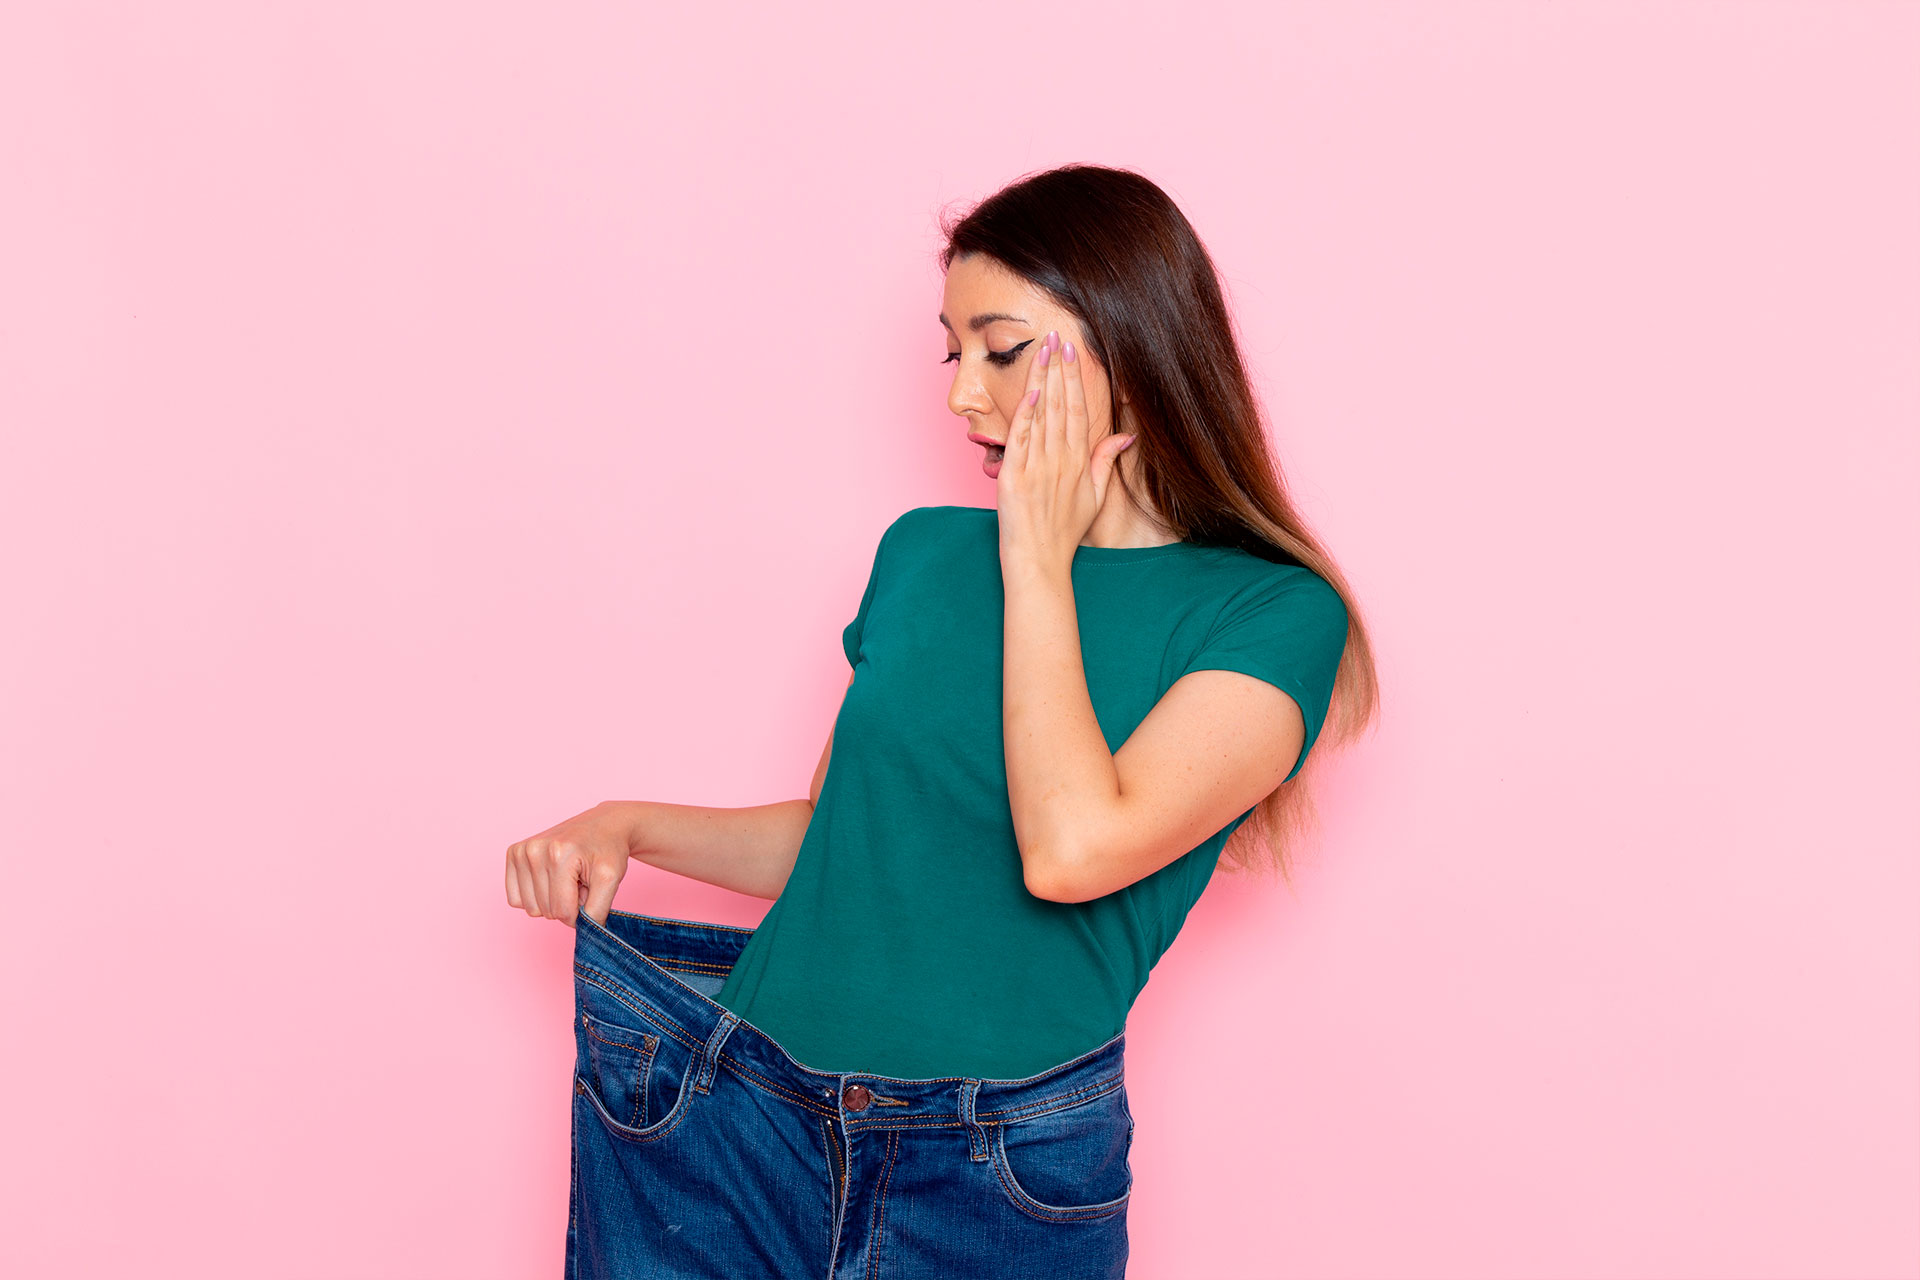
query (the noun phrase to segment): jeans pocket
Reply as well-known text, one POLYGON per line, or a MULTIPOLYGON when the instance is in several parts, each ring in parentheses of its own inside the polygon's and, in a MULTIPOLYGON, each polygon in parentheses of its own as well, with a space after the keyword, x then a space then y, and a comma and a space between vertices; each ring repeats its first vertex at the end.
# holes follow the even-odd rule
POLYGON ((1093 1098, 1033 1116, 991 1126, 991 1155, 1003 1190, 1009 1200, 1024 1213, 1051 1222, 1093 1221, 1112 1217, 1124 1211, 1133 1185, 1130 1155, 1134 1127, 1123 1084, 1093 1098))
POLYGON ((657 1034, 598 1020, 583 1013, 582 1022, 586 1037, 588 1081, 609 1114, 630 1128, 644 1128, 648 1123, 648 1075, 657 1052, 660 1038, 657 1034))
POLYGON ((577 1048, 575 1091, 589 1101, 610 1133, 627 1141, 646 1142, 663 1137, 680 1123, 686 1110, 697 1058, 693 1050, 663 1028, 649 1025, 643 1015, 622 1007, 617 1022, 600 1011, 606 1001, 596 1000, 590 1006, 584 1000, 576 1016, 577 1048))

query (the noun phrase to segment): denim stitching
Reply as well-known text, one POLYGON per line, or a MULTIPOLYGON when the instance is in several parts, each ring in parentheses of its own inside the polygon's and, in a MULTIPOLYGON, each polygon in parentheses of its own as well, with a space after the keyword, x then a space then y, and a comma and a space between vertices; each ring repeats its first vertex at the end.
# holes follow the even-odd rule
POLYGON ((1116 1215, 1123 1210, 1132 1195, 1131 1179, 1128 1190, 1119 1197, 1098 1205, 1068 1208, 1044 1205, 1025 1192, 1018 1184, 1012 1173, 1005 1151, 1003 1127, 993 1150, 993 1163, 996 1174, 1016 1206, 1036 1219, 1049 1222, 1095 1220, 1116 1215))
POLYGON ((582 979, 640 1014, 657 1020, 680 1042, 697 1052, 702 1044, 673 1019, 627 988, 615 978, 587 965, 576 963, 575 970, 582 979), (597 982, 585 976, 591 974, 603 980, 597 982))
MULTIPOLYGON (((1046 1099, 1030 1108, 976 1113, 976 1118, 982 1126, 1040 1117, 1110 1093, 1119 1086, 1119 1077, 1112 1077, 1095 1093, 1084 1089, 1046 1099)), ((886 1130, 935 1127, 965 1127, 963 1119, 895 1118, 880 1116, 863 1117, 849 1116, 845 1122, 849 1130, 886 1130)), ((756 1085, 823 1116, 837 1116, 838 1112, 826 1110, 765 1080, 730 1056, 722 1059, 730 1069, 750 1078, 756 1085)))
POLYGON ((837 1144, 834 1140, 831 1122, 822 1119, 822 1129, 828 1151, 830 1174, 830 1188, 832 1192, 832 1208, 830 1230, 832 1244, 828 1268, 828 1277, 832 1276, 836 1269, 840 1250, 844 1211, 846 1206, 844 1162, 836 1158, 837 1144))
POLYGON ((722 1054, 720 1061, 730 1069, 764 1090, 824 1117, 837 1117, 839 1113, 825 1108, 805 1097, 794 1093, 760 1076, 734 1057, 722 1054))
MULTIPOLYGON (((652 957, 634 947, 601 924, 600 929, 610 940, 647 963, 659 967, 652 957)), ((670 924, 677 924, 697 929, 702 928, 724 929, 733 932, 750 934, 755 930, 715 925, 701 925, 694 922, 676 921, 655 917, 645 917, 650 920, 663 920, 670 924)), ((685 992, 722 1015, 732 1013, 726 1007, 688 986, 685 992)), ((592 968, 576 960, 575 965, 576 973, 584 968, 592 968)), ((637 913, 619 912, 630 917, 638 918, 637 913)), ((588 923, 593 924, 592 917, 587 916, 588 923)), ((618 981, 605 974, 611 981, 618 981)))
POLYGON ((883 1237, 887 1192, 896 1161, 900 1135, 896 1132, 889 1135, 886 1163, 881 1179, 880 1187, 870 1233, 868 1280, 879 1280, 879 1256, 883 1237))
POLYGON ((1121 1086, 1124 1080, 1123 1074, 1115 1074, 1073 1090, 1020 1106, 978 1113, 979 1115, 1009 1119, 1023 1119, 1051 1113, 1074 1104, 1075 1100, 1086 1101, 1105 1094, 1121 1086))
POLYGON ((831 1145, 831 1132, 824 1117, 821 1121, 821 1129, 823 1136, 823 1153, 827 1159, 829 1173, 830 1187, 837 1197, 839 1189, 839 1183, 837 1166, 834 1160, 831 1145))
POLYGON ((710 974, 728 974, 734 966, 730 964, 725 964, 675 959, 663 959, 659 957, 647 956, 658 966, 673 971, 696 972, 710 974))
POLYGON ((587 1089, 582 1091, 605 1122, 613 1136, 621 1140, 634 1143, 649 1143, 665 1137, 679 1126, 691 1109, 689 1093, 683 1089, 681 1097, 675 1103, 676 1116, 671 1123, 658 1132, 637 1132, 630 1126, 625 1125, 608 1112, 603 1101, 595 1090, 587 1089))
POLYGON ((980 1084, 978 1079, 967 1079, 961 1086, 959 1092, 959 1111, 960 1121, 967 1129, 970 1160, 977 1162, 988 1158, 988 1135, 977 1117, 974 1104, 980 1084))
POLYGON ((640 913, 614 908, 608 913, 626 916, 630 918, 690 927, 696 930, 719 930, 729 932, 750 934, 755 931, 753 927, 740 927, 704 922, 687 921, 664 917, 650 916, 640 913))
POLYGON ((730 1034, 739 1024, 740 1020, 736 1014, 728 1012, 719 1022, 700 1051, 700 1065, 693 1088, 704 1094, 710 1091, 720 1049, 730 1034))

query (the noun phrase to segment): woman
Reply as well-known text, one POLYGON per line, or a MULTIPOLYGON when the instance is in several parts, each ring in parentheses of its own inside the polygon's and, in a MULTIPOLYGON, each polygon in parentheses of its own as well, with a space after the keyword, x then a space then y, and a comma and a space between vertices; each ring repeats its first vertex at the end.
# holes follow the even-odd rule
POLYGON ((1159 187, 1129 171, 1077 164, 1018 181, 945 228, 942 322, 955 372, 949 396, 997 487, 994 507, 918 506, 887 527, 843 644, 853 671, 806 800, 736 810, 609 802, 510 847, 506 883, 512 905, 575 925, 576 1060, 568 1276, 1118 1278, 1125 1271, 1132 1126, 1122 1072, 1126 1012, 1242 825, 1229 865, 1247 861, 1247 838, 1297 824, 1300 772, 1340 693, 1334 738, 1356 734, 1376 705, 1371 657, 1341 577, 1295 513, 1266 445, 1212 264, 1188 223, 1159 187), (631 858, 774 902, 758 928, 741 929, 610 910, 616 886, 631 858))

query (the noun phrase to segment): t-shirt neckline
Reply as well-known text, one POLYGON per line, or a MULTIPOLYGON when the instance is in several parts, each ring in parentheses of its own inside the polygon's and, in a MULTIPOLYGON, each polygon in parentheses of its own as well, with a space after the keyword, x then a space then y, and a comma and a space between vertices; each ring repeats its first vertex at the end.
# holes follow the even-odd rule
POLYGON ((1082 544, 1075 547, 1074 563, 1092 563, 1096 564, 1130 562, 1174 553, 1197 545, 1184 540, 1171 543, 1129 547, 1117 547, 1095 546, 1082 544))
MULTIPOLYGON (((1076 545, 1073 564, 1109 564, 1134 562, 1177 553, 1184 550, 1201 548, 1202 543, 1184 541, 1135 547, 1112 547, 1076 545)), ((973 506, 968 508, 997 518, 997 507, 973 506)))

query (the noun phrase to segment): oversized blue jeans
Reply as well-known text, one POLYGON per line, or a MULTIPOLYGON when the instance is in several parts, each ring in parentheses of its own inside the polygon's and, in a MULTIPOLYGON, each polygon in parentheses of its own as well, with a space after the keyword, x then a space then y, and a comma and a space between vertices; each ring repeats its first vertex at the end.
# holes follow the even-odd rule
POLYGON ((679 1278, 806 1280, 1121 1280, 1125 1273, 1133 1127, 1123 1080, 1123 1035, 1039 1074, 1016 1080, 963 1077, 901 1079, 873 1073, 817 1071, 796 1061, 769 1035, 713 1000, 753 930, 613 910, 603 926, 581 912, 576 924, 572 1176, 564 1271, 568 1280, 679 1278))

